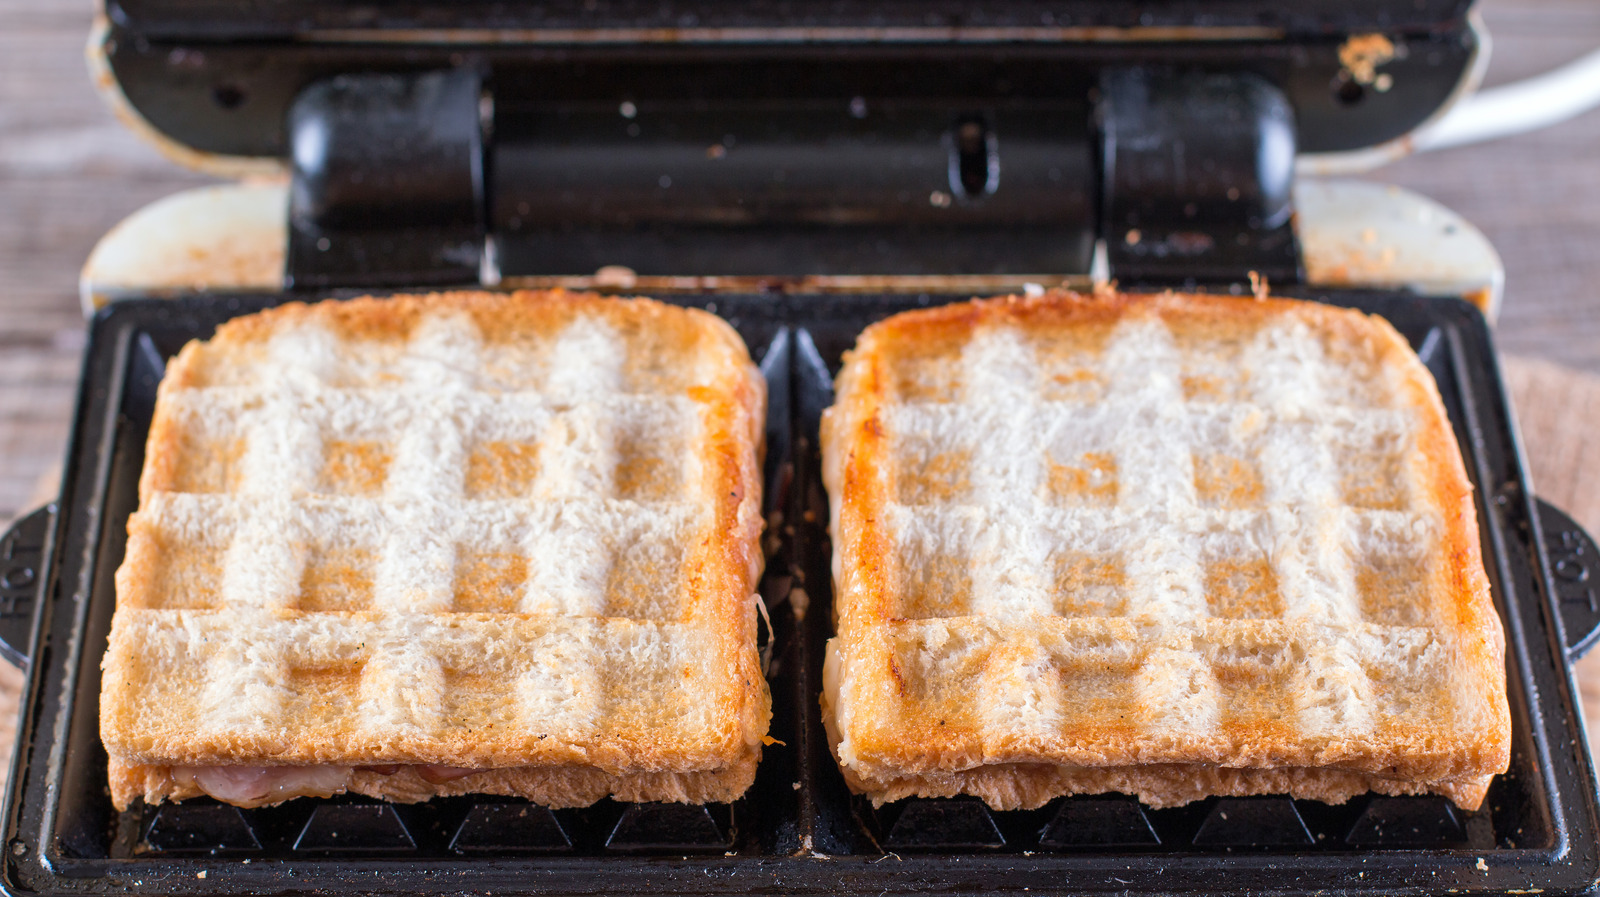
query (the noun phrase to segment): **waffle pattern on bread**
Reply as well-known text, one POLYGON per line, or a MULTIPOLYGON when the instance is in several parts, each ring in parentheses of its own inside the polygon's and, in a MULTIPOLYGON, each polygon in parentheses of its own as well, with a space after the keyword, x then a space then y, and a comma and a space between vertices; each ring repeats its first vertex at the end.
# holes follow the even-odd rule
POLYGON ((899 315, 866 329, 837 379, 837 401, 823 422, 824 475, 832 506, 837 636, 828 646, 823 704, 835 754, 850 786, 880 802, 910 796, 977 795, 999 809, 1033 807, 1062 794, 1125 791, 1158 808, 1217 794, 1281 793, 1338 802, 1360 792, 1439 793, 1474 809, 1510 756, 1502 633, 1483 568, 1471 488, 1433 379, 1403 339, 1381 318, 1306 302, 1178 295, 1132 296, 1108 293, 986 300, 899 315))
POLYGON ((404 801, 469 791, 514 794, 555 806, 585 805, 609 794, 628 801, 727 801, 751 784, 770 710, 755 648, 754 589, 761 567, 758 457, 765 387, 737 333, 714 315, 645 301, 552 293, 446 294, 287 305, 226 323, 210 341, 189 343, 171 363, 160 387, 124 563, 117 573, 117 605, 104 671, 100 721, 116 806, 198 795, 193 770, 211 767, 348 767, 348 790, 404 801))

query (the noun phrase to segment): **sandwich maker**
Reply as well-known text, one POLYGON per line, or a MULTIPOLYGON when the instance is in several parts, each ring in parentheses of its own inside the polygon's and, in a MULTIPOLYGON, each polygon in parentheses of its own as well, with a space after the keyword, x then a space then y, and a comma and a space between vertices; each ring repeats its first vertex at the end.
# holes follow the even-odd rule
POLYGON ((1361 182, 1318 179, 1397 154, 1477 82, 1487 40, 1465 0, 1003 0, 982 4, 935 0, 555 0, 539 3, 318 0, 109 0, 89 42, 95 81, 127 122, 183 162, 236 179, 145 208, 107 235, 83 271, 92 324, 60 501, 18 521, 0 541, 0 630, 6 658, 28 670, 16 754, 5 794, 1 885, 7 893, 48 895, 962 893, 1585 894, 1600 883, 1600 809, 1570 662, 1596 638, 1595 545, 1571 520, 1530 493, 1486 318, 1500 294, 1501 268, 1487 240, 1461 218, 1417 195, 1361 182), (1281 797, 1221 798, 1155 811, 1121 795, 1073 796, 1030 811, 995 812, 970 799, 908 799, 877 808, 849 794, 825 745, 818 706, 822 646, 831 630, 827 505, 819 481, 817 431, 841 356, 867 323, 898 311, 985 294, 1116 280, 1124 287, 1244 291, 1260 276, 1278 293, 1352 306, 1387 317, 1434 373, 1474 483, 1487 570, 1505 627, 1514 749, 1481 811, 1462 812, 1440 798, 1364 796, 1336 806, 1281 797), (491 288, 560 286, 654 295, 721 314, 740 331, 769 381, 764 599, 773 619, 762 644, 775 706, 770 745, 749 795, 729 805, 600 804, 556 812, 515 799, 467 796, 403 806, 344 796, 245 811, 207 799, 114 811, 98 731, 99 670, 154 397, 167 358, 229 318, 292 299, 460 285, 491 288))

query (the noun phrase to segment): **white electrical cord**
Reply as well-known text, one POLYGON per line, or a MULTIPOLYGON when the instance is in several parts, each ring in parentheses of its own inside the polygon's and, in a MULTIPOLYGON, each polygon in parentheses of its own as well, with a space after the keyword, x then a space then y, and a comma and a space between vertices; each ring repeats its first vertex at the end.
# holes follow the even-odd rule
POLYGON ((1435 124, 1416 133, 1415 151, 1439 149, 1504 137, 1553 125, 1600 105, 1600 49, 1573 62, 1547 73, 1510 84, 1480 91, 1461 100, 1435 124))

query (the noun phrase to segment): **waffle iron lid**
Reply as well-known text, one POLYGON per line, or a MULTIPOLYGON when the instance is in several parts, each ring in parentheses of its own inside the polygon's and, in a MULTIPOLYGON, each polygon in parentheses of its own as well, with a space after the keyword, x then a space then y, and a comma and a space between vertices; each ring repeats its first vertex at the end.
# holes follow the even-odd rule
POLYGON ((644 98, 671 85, 670 98, 714 109, 726 101, 769 100, 786 112, 816 102, 918 98, 947 100, 965 108, 1019 102, 1093 100, 1102 72, 1136 66, 1259 75, 1282 91, 1294 107, 1301 153, 1348 152, 1393 141, 1421 125, 1469 86, 1479 52, 1468 0, 1301 0, 1288 4, 1254 0, 1025 0, 976 4, 955 0, 759 0, 737 3, 677 0, 569 0, 541 3, 320 0, 107 0, 107 23, 93 43, 129 106, 158 132, 190 149, 223 156, 285 159, 291 152, 284 122, 295 97, 311 84, 342 74, 471 68, 486 73, 485 88, 497 98, 532 93, 545 105, 581 106, 644 98))
POLYGON ((1472 0, 1224 0, 1008 0, 976 4, 960 0, 767 0, 733 3, 702 0, 577 0, 518 4, 482 0, 376 2, 372 0, 110 0, 107 8, 115 21, 152 38, 261 39, 316 36, 327 31, 389 35, 385 38, 426 43, 430 36, 412 31, 479 29, 523 32, 518 38, 531 42, 578 43, 621 40, 660 43, 715 40, 899 41, 904 40, 1083 40, 1118 36, 1092 33, 1095 29, 1137 30, 1135 37, 1179 41, 1216 39, 1219 29, 1239 30, 1245 36, 1268 39, 1374 31, 1438 31, 1461 23, 1472 0))

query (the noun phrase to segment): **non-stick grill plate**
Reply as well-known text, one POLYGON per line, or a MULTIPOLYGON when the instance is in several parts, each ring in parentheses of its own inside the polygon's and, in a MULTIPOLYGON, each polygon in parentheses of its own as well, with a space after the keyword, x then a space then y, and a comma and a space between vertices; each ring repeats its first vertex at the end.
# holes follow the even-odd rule
POLYGON ((732 805, 690 806, 615 803, 557 812, 509 798, 465 797, 395 806, 360 798, 305 799, 246 811, 205 799, 118 814, 110 805, 98 729, 99 666, 114 605, 113 573, 121 560, 156 389, 166 361, 189 339, 207 337, 223 320, 282 301, 277 295, 119 302, 95 319, 62 499, 57 515, 32 518, 27 531, 54 546, 42 560, 36 631, 9 637, 19 647, 34 638, 24 718, 7 804, 4 884, 9 891, 60 894, 216 894, 356 890, 369 893, 813 893, 1132 891, 1331 893, 1584 892, 1600 877, 1595 777, 1583 743, 1564 638, 1576 643, 1592 628, 1593 616, 1552 603, 1535 504, 1528 494, 1486 325, 1468 303, 1393 294, 1306 294, 1384 315, 1410 340, 1436 378, 1476 486, 1489 577, 1506 627, 1514 737, 1511 770, 1498 777, 1482 810, 1466 814, 1439 798, 1366 796, 1339 806, 1275 797, 1213 799, 1158 811, 1119 795, 1074 796, 1032 811, 994 812, 973 799, 905 800, 876 809, 848 793, 826 748, 818 711, 822 647, 831 630, 827 505, 820 481, 817 431, 841 356, 866 324, 893 313, 960 297, 860 295, 702 295, 672 300, 713 310, 739 329, 770 382, 766 484, 769 566, 760 588, 774 620, 766 646, 774 703, 773 738, 750 794, 732 805))

